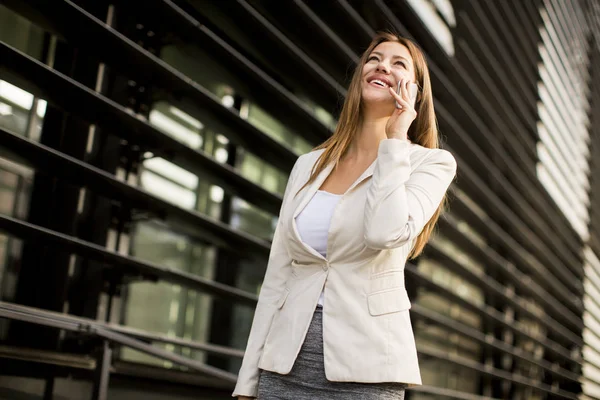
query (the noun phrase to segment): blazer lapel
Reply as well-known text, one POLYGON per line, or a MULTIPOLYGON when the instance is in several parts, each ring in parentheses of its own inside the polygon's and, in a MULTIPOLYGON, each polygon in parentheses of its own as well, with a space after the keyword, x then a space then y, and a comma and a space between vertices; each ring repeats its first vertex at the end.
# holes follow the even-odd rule
POLYGON ((303 189, 303 193, 300 193, 301 199, 295 209, 292 216, 295 219, 306 206, 331 172, 333 168, 333 163, 328 164, 315 179, 313 182, 303 189))
MULTIPOLYGON (((294 210, 292 214, 292 221, 291 223, 293 234, 297 240, 301 243, 306 250, 315 255, 321 258, 325 258, 322 255, 302 241, 302 240, 297 229, 296 218, 306 206, 329 175, 333 169, 334 164, 331 163, 325 167, 312 183, 302 190, 304 191, 299 194, 301 198, 294 210)), ((354 188, 373 174, 377 160, 374 160, 355 182, 348 188, 344 195, 346 195, 354 189, 354 188)))
POLYGON ((347 190, 345 194, 349 193, 352 190, 363 181, 374 174, 373 173, 375 166, 377 160, 374 160, 361 175, 347 190))
MULTIPOLYGON (((352 190, 358 185, 364 181, 364 180, 373 175, 375 168, 377 160, 377 157, 366 170, 361 175, 349 188, 346 192, 346 194, 350 192, 352 190)), ((415 146, 412 142, 411 145, 411 149, 415 146)), ((412 155, 412 151, 410 154, 412 155)))

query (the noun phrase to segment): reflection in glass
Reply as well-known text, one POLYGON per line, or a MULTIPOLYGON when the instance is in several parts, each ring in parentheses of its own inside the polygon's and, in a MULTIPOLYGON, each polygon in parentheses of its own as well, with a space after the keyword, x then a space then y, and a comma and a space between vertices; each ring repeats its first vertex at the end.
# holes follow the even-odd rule
MULTIPOLYGON (((33 170, 12 162, 11 161, 0 157, 0 213, 23 220, 27 215, 30 195, 32 190, 33 178, 33 170)), ((22 244, 21 240, 2 232, 0 235, 0 301, 13 301, 14 299, 20 263, 22 244)), ((0 340, 7 325, 6 320, 0 320, 0 340)))
POLYGON ((41 132, 43 118, 45 114, 47 104, 45 100, 36 98, 31 94, 12 84, 6 81, 0 80, 0 127, 4 128, 11 132, 26 136, 35 141, 39 141, 39 137, 41 132), (36 111, 34 114, 32 110, 36 111))
MULTIPOLYGON (((0 80, 0 127, 5 129, 12 133, 26 136, 30 133, 30 139, 39 140, 46 104, 44 100, 36 99, 33 95, 6 81, 0 80)), ((34 171, 30 168, 15 162, 10 153, 6 152, 4 157, 0 157, 0 213, 20 219, 26 219, 33 180, 34 171)), ((21 254, 22 241, 4 233, 0 233, 0 300, 5 301, 14 300, 21 254)), ((6 321, 0 321, 0 339, 2 336, 6 325, 6 321)), ((0 39, 3 39, 3 31, 0 25, 0 39)), ((0 11, 0 22, 4 16, 0 11)))
POLYGON ((247 121, 277 141, 291 147, 297 154, 302 154, 310 151, 313 147, 307 142, 282 123, 271 116, 264 110, 256 104, 252 103, 248 105, 248 112, 247 121))
POLYGON ((166 134, 187 145, 192 148, 197 149, 202 146, 202 138, 199 134, 182 123, 183 120, 177 121, 177 119, 173 118, 176 114, 168 115, 173 107, 169 107, 169 113, 165 112, 165 103, 159 103, 150 113, 149 118, 149 122, 166 134))
POLYGON ((33 24, 27 19, 16 13, 4 6, 0 5, 0 41, 1 41, 15 48, 40 61, 43 53, 44 40, 43 39, 44 31, 39 27, 33 24))
MULTIPOLYGON (((477 394, 480 375, 479 373, 470 369, 436 358, 425 356, 419 356, 419 361, 422 379, 425 384, 436 387, 440 387, 463 392, 477 394)), ((438 396, 415 391, 411 393, 411 399, 426 400, 438 400, 438 396)))
POLYGON ((449 0, 408 0, 408 2, 420 18, 448 55, 453 56, 455 51, 452 33, 449 27, 457 26, 452 5, 449 0))
MULTIPOLYGON (((128 285, 124 310, 124 320, 127 325, 169 336, 202 342, 206 342, 208 336, 212 296, 165 282, 154 283, 138 282, 128 285)), ((131 248, 132 255, 167 268, 183 271, 209 279, 213 279, 215 248, 191 242, 189 238, 166 230, 157 224, 143 222, 136 225, 131 248)), ((150 363, 170 367, 170 363, 166 364, 162 361, 124 349, 121 356, 126 360, 150 363)), ((204 360, 205 353, 187 350, 184 353, 181 349, 166 345, 167 348, 198 360, 204 360)))
POLYGON ((430 278, 436 284, 449 290, 472 304, 480 305, 484 303, 485 299, 482 289, 465 280, 456 273, 446 268, 441 264, 433 260, 428 259, 424 259, 419 262, 419 271, 430 278))

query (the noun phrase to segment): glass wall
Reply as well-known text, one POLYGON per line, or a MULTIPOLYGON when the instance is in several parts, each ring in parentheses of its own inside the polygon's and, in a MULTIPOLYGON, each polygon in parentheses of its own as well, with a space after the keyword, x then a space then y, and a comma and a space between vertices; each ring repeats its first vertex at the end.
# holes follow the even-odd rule
MULTIPOLYGON (((224 215, 230 216, 226 221, 231 227, 265 240, 271 240, 277 217, 233 195, 224 205, 227 194, 223 188, 211 183, 207 177, 194 174, 152 154, 147 153, 138 177, 139 187, 182 208, 199 212, 216 220, 222 220, 224 215)), ((166 283, 137 282, 129 285, 125 295, 122 322, 133 327, 167 335, 202 342, 209 342, 214 301, 211 296, 166 283)), ((180 109, 178 104, 161 101, 153 104, 148 121, 162 132, 224 164, 230 163, 230 150, 235 152, 234 168, 245 178, 271 192, 283 195, 288 176, 264 160, 240 147, 233 146, 228 137, 204 121, 201 116, 192 115, 180 109)), ((308 144, 250 99, 241 97, 241 102, 234 108, 236 89, 244 87, 234 76, 228 75, 209 55, 193 45, 166 46, 160 55, 164 60, 202 85, 220 99, 223 104, 266 134, 291 147, 299 154, 311 150, 308 144)), ((215 272, 218 250, 213 246, 196 242, 190 237, 178 234, 176 227, 168 227, 152 221, 136 223, 131 242, 131 254, 159 265, 195 274, 208 279, 216 279, 215 272)), ((266 266, 264 262, 237 261, 235 286, 257 295, 266 266)), ((234 305, 231 317, 232 329, 230 343, 225 343, 243 350, 252 319, 252 308, 234 305)), ((130 361, 147 362, 171 368, 171 364, 129 350, 123 350, 123 358, 130 361)), ((164 346, 205 361, 206 354, 164 346)), ((239 360, 230 360, 230 371, 237 372, 239 360)))
MULTIPOLYGON (((7 81, 0 74, 0 128, 4 129, 13 134, 21 135, 38 142, 46 107, 46 101, 36 97, 19 87, 7 81)), ((9 152, 0 144, 0 213, 12 217, 22 219, 26 219, 34 172, 18 155, 9 152)), ((0 5, 0 40, 38 59, 42 58, 43 36, 43 31, 21 16, 0 5)), ((0 300, 5 301, 14 300, 15 291, 19 268, 20 256, 22 241, 2 231, 0 235, 0 300)), ((6 326, 6 321, 1 319, 0 326, 6 326)))
MULTIPOLYGON (((436 352, 450 356, 457 356, 478 363, 482 357, 481 346, 479 342, 436 323, 429 322, 417 316, 414 326, 417 348, 427 354, 432 350, 436 352)), ((431 382, 432 385, 469 393, 478 393, 480 376, 477 372, 465 367, 444 361, 440 362, 436 357, 420 356, 420 362, 424 381, 431 382)), ((484 300, 483 291, 440 263, 432 259, 420 258, 418 264, 418 269, 421 274, 436 284, 448 290, 468 302, 477 305, 482 305, 484 300)), ((415 303, 444 317, 449 317, 460 324, 481 331, 482 323, 480 316, 448 298, 434 289, 419 287, 415 303)), ((452 255, 458 259, 464 254, 456 246, 452 246, 452 255)), ((443 235, 438 235, 434 240, 436 244, 440 242, 449 244, 443 235)), ((422 393, 414 393, 416 399, 429 399, 429 395, 422 393)))

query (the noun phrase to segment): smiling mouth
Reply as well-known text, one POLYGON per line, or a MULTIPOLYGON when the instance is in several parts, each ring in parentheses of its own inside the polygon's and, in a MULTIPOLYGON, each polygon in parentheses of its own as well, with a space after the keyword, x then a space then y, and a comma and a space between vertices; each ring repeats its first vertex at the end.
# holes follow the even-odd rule
POLYGON ((373 84, 379 86, 383 88, 386 88, 391 87, 388 84, 378 79, 375 79, 371 81, 368 83, 373 84))

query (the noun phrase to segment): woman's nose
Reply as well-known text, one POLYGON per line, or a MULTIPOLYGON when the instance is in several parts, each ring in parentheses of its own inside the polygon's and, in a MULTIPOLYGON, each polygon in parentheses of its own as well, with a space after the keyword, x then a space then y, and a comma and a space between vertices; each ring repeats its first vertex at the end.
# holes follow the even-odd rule
POLYGON ((390 69, 389 68, 385 63, 381 62, 377 65, 377 68, 376 68, 378 72, 382 72, 389 73, 390 69))

